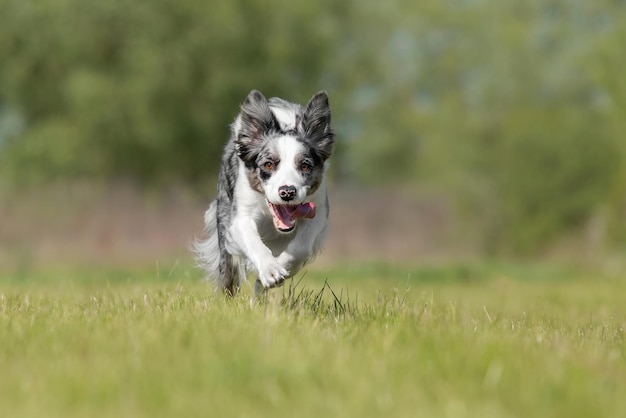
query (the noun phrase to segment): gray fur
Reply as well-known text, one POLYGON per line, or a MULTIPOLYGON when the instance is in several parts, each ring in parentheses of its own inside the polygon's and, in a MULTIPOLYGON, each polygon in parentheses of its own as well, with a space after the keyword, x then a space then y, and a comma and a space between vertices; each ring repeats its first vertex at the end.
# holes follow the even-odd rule
POLYGON ((234 295, 250 270, 260 275, 255 286, 256 290, 281 285, 284 279, 292 276, 320 250, 325 233, 328 214, 328 201, 324 181, 325 163, 332 153, 334 137, 330 124, 330 112, 327 95, 323 92, 316 94, 305 108, 278 98, 271 98, 268 102, 260 92, 253 90, 241 106, 240 113, 231 127, 230 139, 225 147, 220 168, 216 200, 212 202, 205 214, 206 239, 195 243, 194 250, 199 264, 226 294, 234 295), (264 178, 272 174, 262 172, 263 161, 277 159, 272 140, 283 135, 289 135, 301 143, 306 151, 298 155, 293 162, 279 162, 283 164, 310 163, 311 168, 299 175, 311 199, 316 199, 317 213, 315 219, 298 221, 296 231, 288 235, 281 235, 274 229, 270 215, 266 215, 267 208, 254 209, 254 219, 245 218, 250 211, 251 199, 260 201, 259 206, 264 204, 264 178), (240 225, 255 225, 253 229, 241 229, 240 225), (240 208, 239 204, 246 204, 246 208, 240 208), (241 242, 249 239, 255 242, 241 242), (240 179, 241 172, 246 174, 240 179))

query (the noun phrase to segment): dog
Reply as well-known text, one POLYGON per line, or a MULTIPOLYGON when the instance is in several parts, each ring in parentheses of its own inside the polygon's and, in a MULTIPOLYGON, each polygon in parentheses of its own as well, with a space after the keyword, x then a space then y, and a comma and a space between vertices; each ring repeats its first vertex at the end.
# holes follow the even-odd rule
POLYGON ((271 288, 281 286, 285 280, 292 277, 321 250, 328 227, 329 206, 327 194, 326 173, 334 145, 334 134, 331 125, 331 114, 327 92, 321 91, 314 95, 305 107, 277 98, 266 99, 258 90, 252 90, 240 107, 240 112, 231 126, 231 136, 225 147, 219 172, 216 198, 210 205, 204 216, 207 239, 196 242, 194 249, 199 264, 224 292, 231 296, 235 295, 250 273, 256 275, 254 293, 258 297, 271 288))

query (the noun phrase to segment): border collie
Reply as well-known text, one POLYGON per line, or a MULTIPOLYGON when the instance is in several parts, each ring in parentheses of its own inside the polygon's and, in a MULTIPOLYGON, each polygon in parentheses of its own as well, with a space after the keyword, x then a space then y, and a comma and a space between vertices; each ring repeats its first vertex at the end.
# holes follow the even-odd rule
POLYGON ((231 136, 225 147, 218 179, 217 198, 210 205, 204 217, 208 237, 203 241, 196 242, 194 248, 199 264, 207 273, 228 295, 234 295, 250 271, 257 276, 254 288, 256 297, 268 289, 282 285, 285 279, 292 277, 320 251, 327 229, 329 209, 325 177, 329 157, 333 153, 334 135, 331 126, 331 116, 327 94, 323 91, 314 95, 305 107, 277 98, 266 99, 259 91, 252 90, 241 106, 239 114, 231 126, 231 136))

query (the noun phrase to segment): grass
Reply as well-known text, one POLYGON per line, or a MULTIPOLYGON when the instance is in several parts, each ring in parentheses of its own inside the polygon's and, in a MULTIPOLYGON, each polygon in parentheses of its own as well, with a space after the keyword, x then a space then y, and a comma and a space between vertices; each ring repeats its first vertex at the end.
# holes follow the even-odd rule
POLYGON ((267 303, 250 306, 248 288, 235 300, 225 300, 198 281, 197 271, 177 264, 146 270, 85 269, 7 273, 0 278, 0 406, 5 417, 222 417, 417 416, 434 417, 626 417, 625 295, 626 279, 581 270, 543 266, 498 265, 450 266, 414 269, 371 264, 312 271, 283 289, 275 290, 267 303))

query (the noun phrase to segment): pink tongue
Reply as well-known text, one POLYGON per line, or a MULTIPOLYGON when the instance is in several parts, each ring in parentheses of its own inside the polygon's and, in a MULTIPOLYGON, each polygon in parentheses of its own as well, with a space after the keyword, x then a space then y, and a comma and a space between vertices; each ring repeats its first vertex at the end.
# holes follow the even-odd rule
POLYGON ((295 211, 293 214, 294 218, 314 218, 315 216, 315 204, 308 202, 310 203, 307 203, 301 204, 297 206, 295 211))
POLYGON ((295 206, 287 205, 269 205, 272 209, 275 226, 280 229, 285 230, 292 228, 297 218, 313 218, 315 215, 315 205, 309 202, 295 206))

